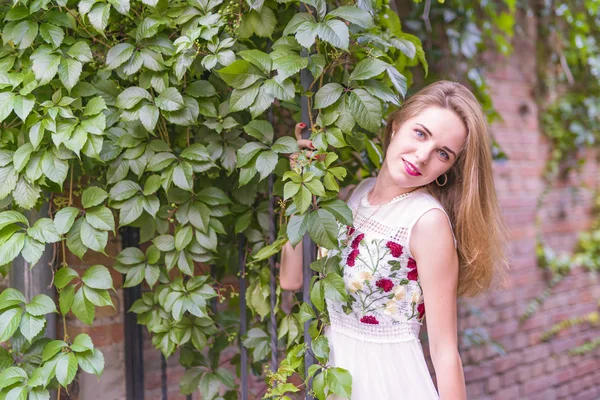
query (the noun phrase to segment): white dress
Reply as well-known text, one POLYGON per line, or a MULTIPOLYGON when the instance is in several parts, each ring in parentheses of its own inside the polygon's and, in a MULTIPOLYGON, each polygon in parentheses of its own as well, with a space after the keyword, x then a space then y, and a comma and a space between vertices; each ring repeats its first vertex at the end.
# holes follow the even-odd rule
MULTIPOLYGON (((382 206, 370 206, 366 194, 374 186, 375 178, 368 178, 359 184, 347 203, 354 213, 354 226, 341 226, 339 236, 343 277, 349 300, 345 302, 327 301, 331 324, 325 330, 330 346, 329 365, 345 368, 353 377, 351 400, 430 400, 439 398, 426 364, 421 344, 418 337, 425 314, 425 307, 416 263, 409 249, 409 243, 412 227, 423 214, 434 208, 443 209, 439 202, 422 188, 401 196, 382 206)), ((336 255, 338 250, 329 252, 328 256, 336 255)), ((328 398, 338 399, 337 395, 328 398)))

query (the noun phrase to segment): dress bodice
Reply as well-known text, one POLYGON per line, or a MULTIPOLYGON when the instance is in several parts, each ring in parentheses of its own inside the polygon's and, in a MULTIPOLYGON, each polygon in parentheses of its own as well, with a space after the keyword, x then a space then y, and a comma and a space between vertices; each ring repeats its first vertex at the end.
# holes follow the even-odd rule
POLYGON ((370 205, 366 195, 374 185, 376 178, 368 178, 361 182, 347 202, 354 215, 353 226, 340 225, 338 238, 340 250, 330 251, 327 256, 340 255, 344 282, 348 295, 347 302, 327 300, 327 304, 333 329, 342 330, 351 335, 358 335, 372 341, 392 341, 418 337, 418 333, 425 314, 425 308, 419 276, 417 263, 411 253, 409 246, 412 228, 422 215, 434 208, 443 209, 440 203, 423 188, 398 197, 383 205, 370 205))

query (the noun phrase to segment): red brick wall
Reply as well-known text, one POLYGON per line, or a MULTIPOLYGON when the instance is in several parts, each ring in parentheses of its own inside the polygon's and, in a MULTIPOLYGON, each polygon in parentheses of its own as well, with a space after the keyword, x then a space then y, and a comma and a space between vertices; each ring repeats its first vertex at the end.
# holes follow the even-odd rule
MULTIPOLYGON (((548 342, 542 343, 538 337, 554 324, 569 317, 582 316, 598 309, 600 286, 597 276, 581 268, 575 268, 572 274, 557 286, 551 296, 529 320, 520 325, 519 318, 524 313, 528 303, 543 291, 550 275, 537 266, 535 254, 535 228, 536 202, 545 185, 541 177, 546 163, 549 146, 538 126, 538 109, 533 94, 536 83, 535 68, 535 35, 531 31, 525 39, 515 39, 515 53, 508 60, 490 54, 486 63, 497 66, 487 76, 495 106, 503 120, 490 128, 510 160, 494 164, 495 179, 501 210, 511 234, 509 250, 511 266, 506 289, 489 293, 474 299, 461 302, 459 329, 484 325, 494 340, 500 343, 508 353, 501 357, 489 349, 461 349, 469 399, 580 399, 600 399, 600 353, 598 349, 585 356, 569 356, 568 350, 600 336, 600 330, 596 327, 586 324, 567 329, 548 342), (484 315, 478 318, 469 312, 467 305, 477 306, 484 315)), ((542 211, 544 240, 556 250, 571 251, 580 232, 590 226, 590 214, 598 173, 594 157, 591 152, 581 178, 591 189, 583 190, 574 197, 571 190, 572 184, 581 181, 576 175, 572 175, 569 182, 557 182, 546 198, 542 211)))

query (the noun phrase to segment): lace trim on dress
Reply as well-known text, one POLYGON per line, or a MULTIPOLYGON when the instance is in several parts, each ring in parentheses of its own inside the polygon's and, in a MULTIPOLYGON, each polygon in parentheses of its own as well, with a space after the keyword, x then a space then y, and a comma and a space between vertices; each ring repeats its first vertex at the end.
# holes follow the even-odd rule
POLYGON ((356 214, 354 217, 354 224, 361 227, 361 232, 368 232, 398 242, 404 243, 408 238, 409 231, 407 228, 390 225, 385 225, 374 219, 367 220, 362 214, 356 214))
POLYGON ((375 343, 396 343, 416 340, 419 341, 419 332, 422 324, 414 321, 404 322, 393 324, 372 325, 359 322, 354 316, 349 316, 330 310, 330 315, 331 330, 345 335, 358 340, 375 343))

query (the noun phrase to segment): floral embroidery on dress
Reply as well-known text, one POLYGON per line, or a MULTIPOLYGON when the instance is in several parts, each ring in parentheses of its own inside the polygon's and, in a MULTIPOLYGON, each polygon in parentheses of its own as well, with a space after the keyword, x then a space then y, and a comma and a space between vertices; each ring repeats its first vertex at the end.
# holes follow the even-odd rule
POLYGON ((343 279, 349 294, 347 302, 333 302, 333 310, 355 316, 357 320, 364 324, 374 325, 387 324, 395 324, 414 320, 421 323, 425 314, 425 310, 416 262, 410 253, 409 249, 401 244, 390 240, 377 238, 368 233, 361 232, 353 226, 340 225, 340 253, 343 267, 343 279))

